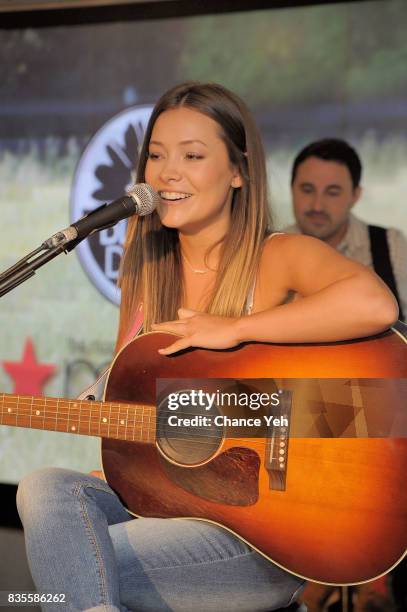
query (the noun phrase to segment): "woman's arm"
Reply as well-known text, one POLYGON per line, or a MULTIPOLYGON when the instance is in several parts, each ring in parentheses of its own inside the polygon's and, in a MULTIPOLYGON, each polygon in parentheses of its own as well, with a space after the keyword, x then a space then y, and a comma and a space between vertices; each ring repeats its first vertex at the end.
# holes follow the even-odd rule
POLYGON ((367 336, 382 331, 390 326, 397 318, 398 308, 395 299, 384 283, 369 269, 343 256, 320 240, 304 236, 284 235, 275 237, 265 245, 260 272, 264 286, 265 273, 274 293, 285 295, 291 290, 296 292, 301 298, 288 303, 269 308, 251 315, 234 318, 218 317, 180 309, 180 320, 156 325, 154 329, 173 332, 183 336, 162 353, 167 354, 192 346, 211 348, 229 348, 245 341, 265 341, 282 343, 303 342, 322 342, 348 339, 367 336))
POLYGON ((245 341, 249 332, 251 340, 258 340, 261 333, 272 336, 274 342, 298 342, 331 341, 365 336, 385 330, 397 319, 398 309, 395 298, 377 275, 366 267, 345 257, 322 241, 305 236, 291 236, 286 235, 275 237, 267 246, 269 251, 265 253, 265 268, 276 269, 275 261, 277 257, 281 273, 276 280, 284 290, 294 290, 302 298, 276 307, 268 311, 252 315, 254 321, 249 321, 249 317, 242 317, 237 323, 240 338, 245 341))

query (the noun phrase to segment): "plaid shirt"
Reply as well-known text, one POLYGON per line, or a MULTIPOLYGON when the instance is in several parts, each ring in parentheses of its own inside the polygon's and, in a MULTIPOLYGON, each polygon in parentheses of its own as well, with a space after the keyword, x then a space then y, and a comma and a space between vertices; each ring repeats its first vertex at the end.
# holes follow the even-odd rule
MULTIPOLYGON (((337 248, 342 254, 373 269, 372 255, 370 249, 370 241, 369 237, 368 224, 351 214, 350 213, 348 229, 343 239, 337 248)), ((388 228, 387 233, 391 263, 399 295, 401 305, 405 318, 407 315, 407 239, 400 230, 393 228, 388 228)), ((297 224, 286 227, 284 231, 290 233, 301 233, 297 224)))

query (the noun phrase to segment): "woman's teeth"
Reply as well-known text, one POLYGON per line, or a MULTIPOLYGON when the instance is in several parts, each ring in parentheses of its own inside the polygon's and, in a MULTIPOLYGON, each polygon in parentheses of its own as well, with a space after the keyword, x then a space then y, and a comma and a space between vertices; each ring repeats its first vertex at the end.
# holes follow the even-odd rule
POLYGON ((159 194, 162 199, 166 200, 175 201, 183 199, 185 199, 191 196, 191 194, 185 193, 180 193, 168 192, 160 191, 159 194))

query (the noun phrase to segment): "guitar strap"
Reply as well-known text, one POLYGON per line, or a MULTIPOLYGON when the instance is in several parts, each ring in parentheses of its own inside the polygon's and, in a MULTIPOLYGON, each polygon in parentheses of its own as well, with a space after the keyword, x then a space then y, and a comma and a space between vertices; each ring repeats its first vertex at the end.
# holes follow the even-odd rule
POLYGON ((78 395, 76 399, 81 400, 91 400, 102 401, 103 397, 103 394, 107 378, 110 371, 111 365, 100 374, 97 380, 85 389, 78 395))
POLYGON ((382 227, 370 225, 368 227, 369 232, 370 246, 372 257, 374 270, 382 279, 393 293, 399 305, 399 319, 404 320, 402 309, 390 257, 390 253, 388 241, 387 230, 382 227))

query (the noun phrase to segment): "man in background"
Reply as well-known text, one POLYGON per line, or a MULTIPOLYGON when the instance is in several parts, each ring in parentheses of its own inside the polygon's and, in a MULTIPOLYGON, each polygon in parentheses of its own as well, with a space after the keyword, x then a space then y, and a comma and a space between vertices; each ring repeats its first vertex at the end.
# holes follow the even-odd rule
MULTIPOLYGON (((295 158, 292 169, 291 182, 293 205, 296 223, 284 230, 293 233, 303 233, 323 240, 346 256, 374 269, 396 296, 400 310, 399 319, 404 321, 407 314, 407 240, 400 230, 369 225, 355 216, 351 211, 362 195, 361 185, 362 165, 357 152, 345 141, 333 137, 314 142, 305 147, 295 158)), ((392 574, 391 581, 395 603, 388 589, 388 581, 379 580, 360 586, 354 612, 370 611, 383 612, 406 611, 406 581, 407 563, 404 559, 392 574)), ((304 593, 304 600, 312 611, 322 610, 334 590, 329 587, 310 583, 304 593)))
POLYGON ((360 158, 354 149, 343 140, 332 138, 314 142, 305 147, 295 158, 292 170, 291 182, 293 202, 296 223, 285 230, 292 233, 303 233, 323 240, 348 257, 373 268, 394 293, 399 304, 401 321, 407 314, 407 241, 401 231, 393 228, 388 229, 368 224, 353 215, 352 209, 361 196, 362 190, 360 184, 362 169, 360 158))

